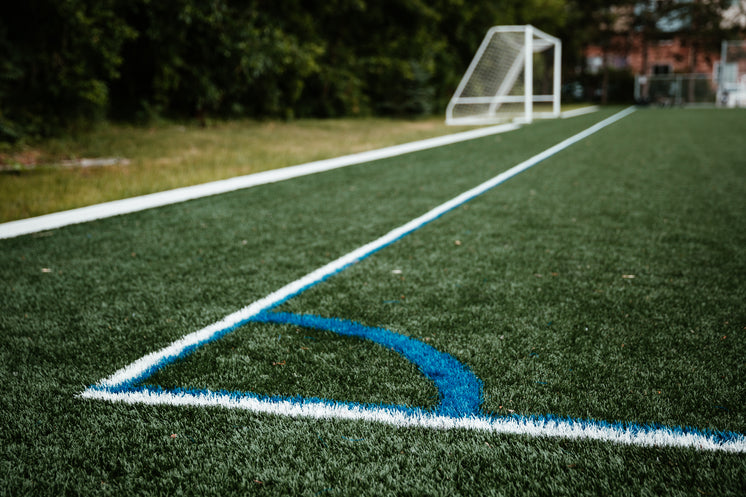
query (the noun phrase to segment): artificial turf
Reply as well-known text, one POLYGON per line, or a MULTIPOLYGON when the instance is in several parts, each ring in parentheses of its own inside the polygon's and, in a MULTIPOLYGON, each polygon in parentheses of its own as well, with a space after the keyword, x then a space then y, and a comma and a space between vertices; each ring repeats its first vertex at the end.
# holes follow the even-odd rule
MULTIPOLYGON (((612 110, 568 120, 541 122, 510 133, 242 191, 0 242, 0 376, 0 443, 0 491, 9 494, 224 494, 228 492, 307 495, 364 494, 626 495, 631 494, 731 495, 746 494, 746 456, 683 449, 627 447, 605 443, 386 426, 355 421, 293 419, 224 409, 112 404, 77 398, 84 388, 132 361, 226 315, 600 120, 612 110)), ((746 215, 746 166, 739 132, 746 127, 746 112, 738 110, 640 110, 282 305, 281 310, 354 320, 418 338, 465 363, 484 382, 484 413, 543 414, 746 432, 746 215)), ((251 323, 147 380, 168 387, 237 389, 272 395, 308 395, 348 401, 433 406, 437 392, 407 361, 375 344, 293 326, 251 323)))

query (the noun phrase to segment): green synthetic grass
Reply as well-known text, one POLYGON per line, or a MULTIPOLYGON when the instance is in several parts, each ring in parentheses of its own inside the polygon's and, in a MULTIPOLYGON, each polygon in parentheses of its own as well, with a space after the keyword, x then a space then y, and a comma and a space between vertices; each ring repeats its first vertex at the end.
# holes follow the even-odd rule
MULTIPOLYGON (((403 429, 363 422, 293 419, 218 409, 130 406, 75 398, 84 388, 138 358, 228 314, 600 120, 612 110, 563 121, 540 122, 511 133, 200 200, 0 242, 0 373, 2 377, 0 403, 0 488, 6 494, 173 494, 424 495, 737 495, 746 493, 745 456, 468 432, 403 429)), ((485 383, 485 412, 560 415, 746 432, 746 216, 746 165, 739 133, 746 125, 746 111, 647 110, 636 112, 281 306, 283 310, 349 319, 416 337, 462 361, 485 383)), ((318 396, 343 400, 431 406, 435 390, 408 362, 378 346, 328 333, 287 326, 250 324, 147 380, 167 386, 241 389, 269 394, 318 396)))

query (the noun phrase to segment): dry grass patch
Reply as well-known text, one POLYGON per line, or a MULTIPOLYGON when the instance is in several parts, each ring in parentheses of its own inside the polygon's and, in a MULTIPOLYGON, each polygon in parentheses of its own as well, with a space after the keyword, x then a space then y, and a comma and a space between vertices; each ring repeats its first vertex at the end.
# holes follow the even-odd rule
POLYGON ((451 133, 465 129, 449 127, 439 117, 412 121, 377 118, 359 119, 300 120, 291 122, 266 121, 262 122, 246 120, 214 123, 206 128, 190 125, 168 124, 146 127, 106 124, 75 138, 49 140, 36 145, 5 150, 0 157, 0 222, 30 217, 72 208, 278 168, 412 141, 451 133), (83 167, 74 163, 84 158, 118 158, 123 160, 113 165, 83 167))

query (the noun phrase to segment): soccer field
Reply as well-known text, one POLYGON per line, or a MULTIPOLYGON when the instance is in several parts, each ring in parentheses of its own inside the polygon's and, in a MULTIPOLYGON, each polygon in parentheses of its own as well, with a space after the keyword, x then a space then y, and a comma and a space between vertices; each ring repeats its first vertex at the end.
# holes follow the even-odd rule
POLYGON ((737 495, 746 493, 746 152, 746 112, 739 110, 637 110, 542 157, 537 155, 617 113, 617 108, 569 119, 538 122, 509 132, 205 198, 0 241, 0 335, 1 488, 10 495, 71 493, 339 495, 425 494, 462 495, 627 495, 634 494, 737 495), (535 157, 527 170, 498 176, 535 157), (480 184, 486 187, 447 205, 480 184))

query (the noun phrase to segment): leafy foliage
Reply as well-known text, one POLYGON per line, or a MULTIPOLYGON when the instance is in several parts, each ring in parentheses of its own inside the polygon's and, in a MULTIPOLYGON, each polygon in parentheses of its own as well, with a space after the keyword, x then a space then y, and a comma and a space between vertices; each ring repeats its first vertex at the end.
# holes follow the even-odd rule
POLYGON ((105 112, 109 97, 108 83, 119 76, 118 69, 122 62, 121 49, 126 41, 135 37, 136 33, 119 15, 120 0, 89 1, 85 0, 33 0, 26 2, 5 2, 0 9, 0 139, 14 139, 26 134, 51 134, 62 126, 101 116, 105 112))
POLYGON ((49 135, 101 117, 147 120, 160 115, 204 119, 209 115, 263 117, 427 114, 443 107, 487 28, 492 25, 531 22, 551 32, 567 18, 566 0, 507 0, 502 2, 450 0, 381 0, 287 1, 179 0, 163 2, 148 0, 35 0, 23 3, 6 3, 0 11, 0 136, 5 141, 28 135, 49 135))

